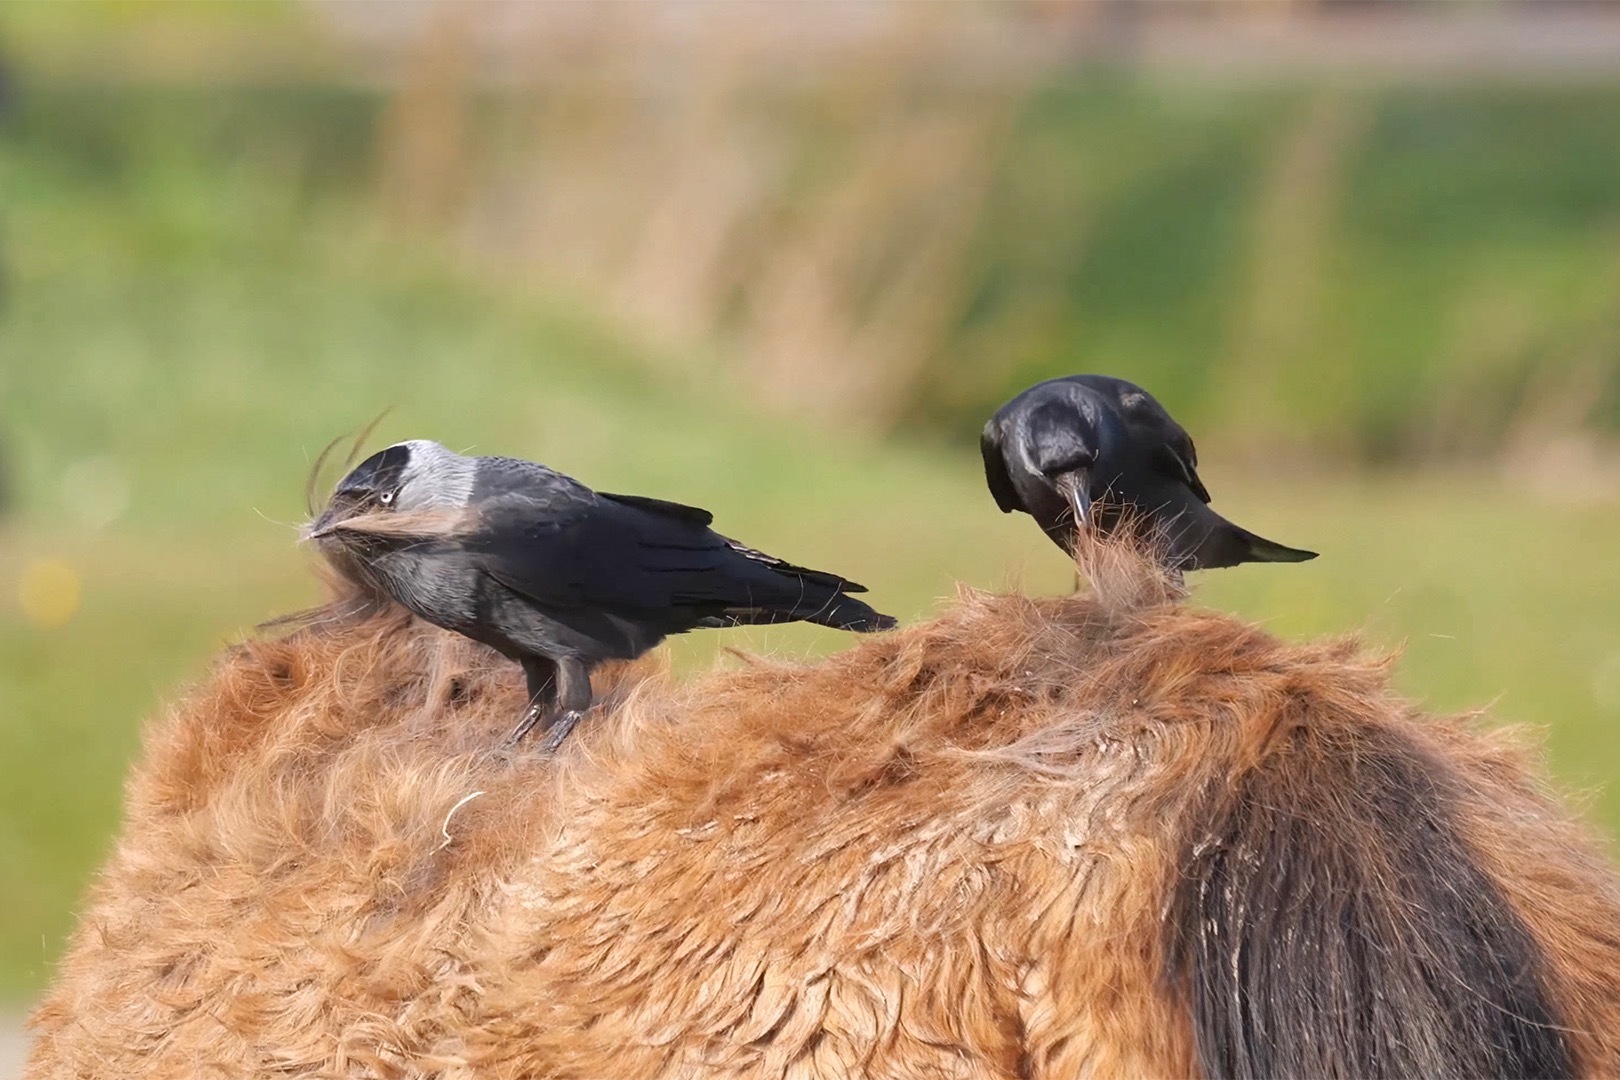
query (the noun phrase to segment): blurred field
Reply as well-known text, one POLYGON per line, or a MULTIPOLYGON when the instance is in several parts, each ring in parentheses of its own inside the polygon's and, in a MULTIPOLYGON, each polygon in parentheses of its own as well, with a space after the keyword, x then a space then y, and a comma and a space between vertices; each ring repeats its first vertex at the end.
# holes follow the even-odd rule
MULTIPOLYGON (((1536 91, 1402 89, 1337 96, 1290 88, 1215 94, 1187 87, 1068 80, 1019 103, 1013 140, 962 243, 961 309, 905 386, 897 427, 827 424, 809 409, 763 408, 757 386, 725 359, 726 335, 699 345, 606 316, 589 293, 490 259, 454 229, 400 228, 389 210, 373 134, 387 102, 354 86, 113 87, 86 80, 32 86, 1 130, 0 460, 16 502, 0 525, 0 949, 0 998, 26 999, 44 983, 90 872, 108 848, 141 720, 254 624, 314 599, 308 556, 293 543, 310 459, 329 440, 392 406, 375 443, 411 436, 540 459, 606 489, 654 494, 712 507, 722 529, 775 553, 865 581, 877 605, 908 620, 928 614, 961 583, 1051 593, 1068 589, 1072 573, 1026 520, 1001 516, 983 489, 973 434, 985 404, 1033 377, 1086 367, 1139 377, 1197 425, 1215 505, 1258 532, 1323 552, 1316 563, 1206 574, 1195 597, 1295 637, 1360 630, 1381 647, 1407 643, 1399 685, 1438 709, 1496 703, 1497 718, 1547 725, 1556 775, 1582 790, 1610 783, 1620 762, 1620 505, 1600 475, 1498 460, 1504 428, 1603 433, 1620 417, 1614 332, 1620 293, 1620 87, 1536 91), (1344 203, 1312 207, 1314 140, 1346 139, 1344 203), (1303 446, 1278 470, 1255 468, 1255 446, 1303 446), (1585 412, 1572 421, 1558 404, 1578 389, 1585 412), (1251 408, 1234 386, 1276 388, 1251 408), (1431 468, 1358 469, 1386 457, 1431 468), (1280 203, 1286 209, 1268 233, 1255 216, 1280 203), (1443 454, 1421 444, 1430 418, 1443 454)), ((832 631, 771 627, 675 642, 682 669, 708 666, 723 643, 797 656, 841 647, 832 631)), ((1620 791, 1611 784, 1594 802, 1609 829, 1620 827, 1620 791)), ((886 281, 881 258, 861 272, 886 281)))

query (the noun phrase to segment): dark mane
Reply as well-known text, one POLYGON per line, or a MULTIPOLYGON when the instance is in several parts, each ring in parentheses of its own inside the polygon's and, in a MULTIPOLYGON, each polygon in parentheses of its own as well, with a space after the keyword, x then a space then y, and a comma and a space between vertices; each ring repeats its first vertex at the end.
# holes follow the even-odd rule
POLYGON ((1562 1017, 1546 986, 1548 963, 1533 935, 1460 835, 1457 819, 1461 779, 1451 765, 1397 732, 1369 726, 1322 734, 1301 714, 1270 755, 1228 786, 1212 784, 1189 816, 1167 930, 1171 979, 1191 1010, 1200 1064, 1210 1078, 1333 1077, 1568 1077, 1576 1072, 1562 1017))

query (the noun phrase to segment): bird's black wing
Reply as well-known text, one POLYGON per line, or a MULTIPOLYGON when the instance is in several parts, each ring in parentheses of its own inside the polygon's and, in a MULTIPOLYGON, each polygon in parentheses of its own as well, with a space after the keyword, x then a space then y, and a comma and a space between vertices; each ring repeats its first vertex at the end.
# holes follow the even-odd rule
POLYGON ((1161 442, 1155 445, 1153 452, 1153 461, 1158 470, 1172 478, 1186 484, 1203 503, 1207 504, 1212 501, 1209 493, 1196 472, 1196 458, 1189 438, 1186 451, 1179 450, 1167 443, 1161 442))
POLYGON ((1003 456, 1001 427, 998 414, 986 424, 981 434, 981 448, 987 485, 999 508, 1006 514, 1024 509, 1024 504, 1014 486, 1003 456))
POLYGON ((778 573, 831 588, 844 593, 863 593, 868 591, 865 586, 838 575, 793 564, 764 552, 746 546, 731 538, 713 534, 738 555, 778 573))
POLYGON ((479 525, 464 541, 483 571, 506 587, 548 608, 599 609, 631 616, 695 610, 720 615, 725 609, 798 604, 808 584, 817 592, 858 590, 859 586, 832 575, 798 568, 718 535, 697 520, 689 508, 653 500, 606 499, 581 488, 585 497, 560 500, 518 492, 489 497, 479 507, 479 525))
POLYGON ((485 509, 503 510, 530 507, 548 511, 550 515, 565 517, 582 511, 595 503, 597 496, 594 491, 570 477, 540 464, 516 458, 488 456, 479 458, 470 505, 481 514, 485 509))
MULTIPOLYGON (((840 576, 796 565, 716 533, 708 532, 708 538, 723 544, 735 553, 779 573, 788 574, 849 593, 867 592, 865 587, 840 576)), ((706 528, 712 523, 713 515, 709 511, 684 504, 647 497, 599 493, 600 497, 652 514, 706 528)))
POLYGON ((713 521, 713 515, 705 509, 675 502, 642 496, 595 492, 569 477, 545 466, 520 459, 497 457, 479 458, 478 484, 474 494, 475 501, 504 496, 516 496, 520 498, 540 498, 553 503, 560 498, 567 503, 585 504, 594 499, 605 499, 628 506, 687 521, 706 527, 713 521))
POLYGON ((709 526, 713 520, 712 513, 704 509, 674 502, 647 497, 599 492, 598 497, 652 512, 686 520, 705 527, 709 526))
POLYGON ((1085 386, 1113 403, 1116 411, 1135 443, 1148 449, 1148 459, 1153 469, 1163 477, 1185 484, 1205 505, 1211 502, 1210 495, 1198 475, 1196 450, 1191 438, 1181 426, 1153 396, 1136 384, 1110 376, 1082 375, 1071 377, 1070 381, 1085 386))

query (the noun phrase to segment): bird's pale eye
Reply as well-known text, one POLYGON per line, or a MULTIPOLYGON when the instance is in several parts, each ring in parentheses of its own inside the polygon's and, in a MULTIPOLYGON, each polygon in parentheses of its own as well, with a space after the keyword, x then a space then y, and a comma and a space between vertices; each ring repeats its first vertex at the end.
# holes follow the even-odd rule
POLYGON ((392 504, 395 497, 395 493, 391 491, 380 493, 379 498, 380 505, 387 506, 392 504))

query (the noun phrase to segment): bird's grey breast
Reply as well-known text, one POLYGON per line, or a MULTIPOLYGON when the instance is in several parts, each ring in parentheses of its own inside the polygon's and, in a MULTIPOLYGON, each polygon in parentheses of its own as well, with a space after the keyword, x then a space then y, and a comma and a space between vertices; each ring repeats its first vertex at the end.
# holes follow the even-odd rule
POLYGON ((378 554, 372 561, 372 570, 381 580, 386 590, 394 599, 420 617, 448 629, 463 630, 476 621, 479 573, 473 558, 454 542, 428 541, 404 545, 378 554))

